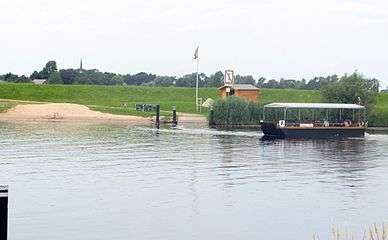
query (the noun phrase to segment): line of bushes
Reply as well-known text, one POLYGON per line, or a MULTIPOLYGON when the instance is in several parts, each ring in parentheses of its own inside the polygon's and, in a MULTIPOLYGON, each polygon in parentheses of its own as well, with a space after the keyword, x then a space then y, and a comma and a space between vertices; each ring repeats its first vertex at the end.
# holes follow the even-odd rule
POLYGON ((262 115, 262 112, 260 108, 256 103, 250 102, 240 98, 234 97, 229 97, 224 100, 221 99, 216 101, 213 106, 213 123, 218 126, 226 126, 224 127, 235 126, 258 125, 262 115))

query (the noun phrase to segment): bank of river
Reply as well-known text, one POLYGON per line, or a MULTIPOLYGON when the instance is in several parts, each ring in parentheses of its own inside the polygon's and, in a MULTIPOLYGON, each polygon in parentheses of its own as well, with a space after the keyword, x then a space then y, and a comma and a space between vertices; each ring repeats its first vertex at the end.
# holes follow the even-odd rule
MULTIPOLYGON (((92 110, 88 107, 83 105, 66 103, 36 103, 22 102, 20 103, 14 103, 10 106, 11 108, 0 114, 0 122, 43 123, 51 122, 70 123, 80 123, 82 124, 87 123, 91 124, 96 123, 110 124, 139 125, 152 125, 155 120, 150 117, 112 114, 92 110)), ((205 116, 198 114, 194 114, 178 113, 179 124, 196 123, 204 125, 208 122, 207 121, 205 116)), ((162 116, 162 121, 164 117, 162 116)))
POLYGON ((232 239, 311 239, 312 233, 319 233, 322 239, 327 239, 332 225, 340 225, 360 235, 367 226, 387 220, 388 179, 385 175, 388 171, 388 136, 380 134, 367 134, 365 139, 293 141, 261 141, 262 134, 257 131, 225 131, 187 125, 180 129, 162 129, 158 131, 152 128, 120 125, 54 123, 36 124, 22 124, 0 123, 0 184, 8 184, 10 188, 10 234, 13 240, 30 239, 232 239))

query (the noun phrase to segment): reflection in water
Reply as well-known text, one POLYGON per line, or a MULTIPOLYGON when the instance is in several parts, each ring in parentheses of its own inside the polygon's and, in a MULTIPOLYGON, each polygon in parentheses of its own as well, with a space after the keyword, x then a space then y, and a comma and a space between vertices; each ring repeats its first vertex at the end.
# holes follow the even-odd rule
POLYGON ((368 135, 366 139, 330 140, 286 140, 260 141, 262 136, 259 132, 237 131, 221 131, 195 128, 154 130, 149 128, 102 125, 47 124, 42 125, 36 124, 0 124, 0 183, 10 184, 10 234, 13 239, 69 239, 68 233, 72 234, 71 239, 294 239, 310 239, 313 232, 326 233, 331 224, 339 224, 357 231, 372 223, 386 221, 387 216, 388 180, 386 176, 388 165, 387 137, 383 135, 368 135))
POLYGON ((233 162, 233 158, 232 153, 233 153, 232 149, 233 141, 232 137, 228 135, 224 135, 226 136, 216 136, 219 141, 220 147, 222 150, 223 148, 220 170, 221 172, 218 174, 224 178, 224 183, 226 188, 232 186, 233 186, 233 179, 232 179, 230 174, 230 170, 233 170, 232 164, 233 162))

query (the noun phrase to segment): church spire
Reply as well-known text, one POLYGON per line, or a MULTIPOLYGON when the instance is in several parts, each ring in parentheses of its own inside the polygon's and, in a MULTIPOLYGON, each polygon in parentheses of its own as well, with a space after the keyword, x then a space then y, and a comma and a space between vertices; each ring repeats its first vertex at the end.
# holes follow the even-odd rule
POLYGON ((83 71, 83 67, 82 58, 81 56, 80 62, 80 66, 79 71, 82 72, 83 71))

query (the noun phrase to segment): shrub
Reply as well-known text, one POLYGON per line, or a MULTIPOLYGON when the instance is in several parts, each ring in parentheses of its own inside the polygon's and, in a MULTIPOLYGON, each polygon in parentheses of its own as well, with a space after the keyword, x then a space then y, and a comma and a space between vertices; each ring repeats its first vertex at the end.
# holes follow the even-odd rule
POLYGON ((376 97, 378 93, 379 85, 379 81, 376 79, 370 79, 366 78, 361 74, 356 72, 350 75, 344 75, 339 81, 333 82, 324 86, 321 90, 322 95, 324 101, 328 102, 339 103, 360 103, 360 100, 362 105, 366 106, 368 110, 372 109, 376 102, 376 97))
POLYGON ((235 97, 229 97, 224 100, 218 100, 214 103, 213 107, 214 113, 213 118, 214 116, 214 124, 222 126, 233 126, 250 125, 254 125, 258 124, 261 116, 261 111, 258 105, 252 102, 248 102, 243 99, 235 97))

